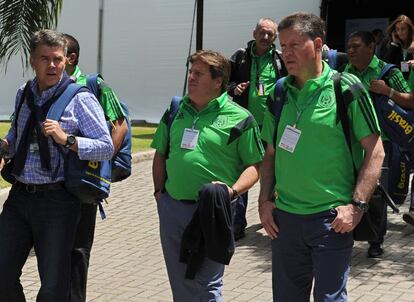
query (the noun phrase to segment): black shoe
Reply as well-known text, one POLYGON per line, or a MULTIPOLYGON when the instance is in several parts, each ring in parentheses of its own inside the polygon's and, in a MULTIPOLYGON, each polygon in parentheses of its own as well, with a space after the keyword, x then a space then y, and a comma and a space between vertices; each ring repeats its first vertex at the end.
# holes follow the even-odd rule
POLYGON ((383 249, 382 249, 380 244, 371 244, 368 250, 368 257, 371 258, 378 258, 382 256, 383 254, 383 249))
POLYGON ((402 217, 405 222, 409 224, 414 226, 414 213, 410 211, 411 212, 405 213, 404 213, 402 217))
POLYGON ((245 230, 241 231, 234 232, 234 237, 235 241, 237 241, 245 237, 246 235, 244 231, 245 230))

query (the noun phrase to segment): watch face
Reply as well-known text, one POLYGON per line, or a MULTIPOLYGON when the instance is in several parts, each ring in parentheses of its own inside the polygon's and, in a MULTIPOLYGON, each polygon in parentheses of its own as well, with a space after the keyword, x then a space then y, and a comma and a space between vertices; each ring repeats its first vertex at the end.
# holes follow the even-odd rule
POLYGON ((74 144, 76 140, 75 136, 70 135, 70 136, 67 137, 67 143, 71 145, 72 145, 74 144))
POLYGON ((360 206, 359 206, 364 213, 368 212, 369 206, 370 205, 366 202, 360 202, 360 206))
POLYGON ((70 148, 74 143, 75 145, 76 139, 76 137, 72 135, 69 135, 67 138, 67 140, 65 146, 66 148, 70 148))

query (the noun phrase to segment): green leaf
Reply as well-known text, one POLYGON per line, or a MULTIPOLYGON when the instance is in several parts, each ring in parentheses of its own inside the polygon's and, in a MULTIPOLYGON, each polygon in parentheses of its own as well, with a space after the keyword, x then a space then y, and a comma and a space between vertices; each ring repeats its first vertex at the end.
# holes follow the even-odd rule
POLYGON ((6 70, 8 61, 15 55, 20 55, 23 67, 28 68, 29 50, 29 44, 31 35, 36 31, 42 29, 56 29, 58 18, 62 8, 63 0, 0 0, 0 63, 6 70))

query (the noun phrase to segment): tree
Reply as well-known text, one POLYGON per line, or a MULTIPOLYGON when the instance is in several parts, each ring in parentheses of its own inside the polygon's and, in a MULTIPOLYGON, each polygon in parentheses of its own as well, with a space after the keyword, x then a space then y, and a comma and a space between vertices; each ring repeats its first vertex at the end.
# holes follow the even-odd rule
POLYGON ((63 4, 63 0, 0 0, 0 64, 6 67, 11 57, 19 54, 23 65, 28 67, 29 49, 30 36, 37 30, 48 28, 55 29, 63 4))

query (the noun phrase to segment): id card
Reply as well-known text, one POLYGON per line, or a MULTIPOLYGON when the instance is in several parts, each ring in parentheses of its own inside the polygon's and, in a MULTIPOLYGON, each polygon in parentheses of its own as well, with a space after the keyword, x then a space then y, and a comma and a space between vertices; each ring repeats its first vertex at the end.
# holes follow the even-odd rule
POLYGON ((39 151, 39 147, 37 143, 31 143, 29 146, 29 152, 32 153, 39 151))
POLYGON ((279 147, 291 153, 293 153, 297 144, 301 134, 301 130, 295 128, 289 125, 287 125, 284 131, 279 144, 279 147))
POLYGON ((264 96, 265 94, 265 88, 263 83, 259 82, 258 85, 258 96, 264 96))
POLYGON ((401 64, 401 71, 404 72, 409 72, 409 66, 408 62, 402 61, 401 64))
POLYGON ((199 130, 191 129, 189 128, 185 128, 181 144, 181 148, 185 149, 194 150, 196 147, 198 139, 199 134, 199 130))

